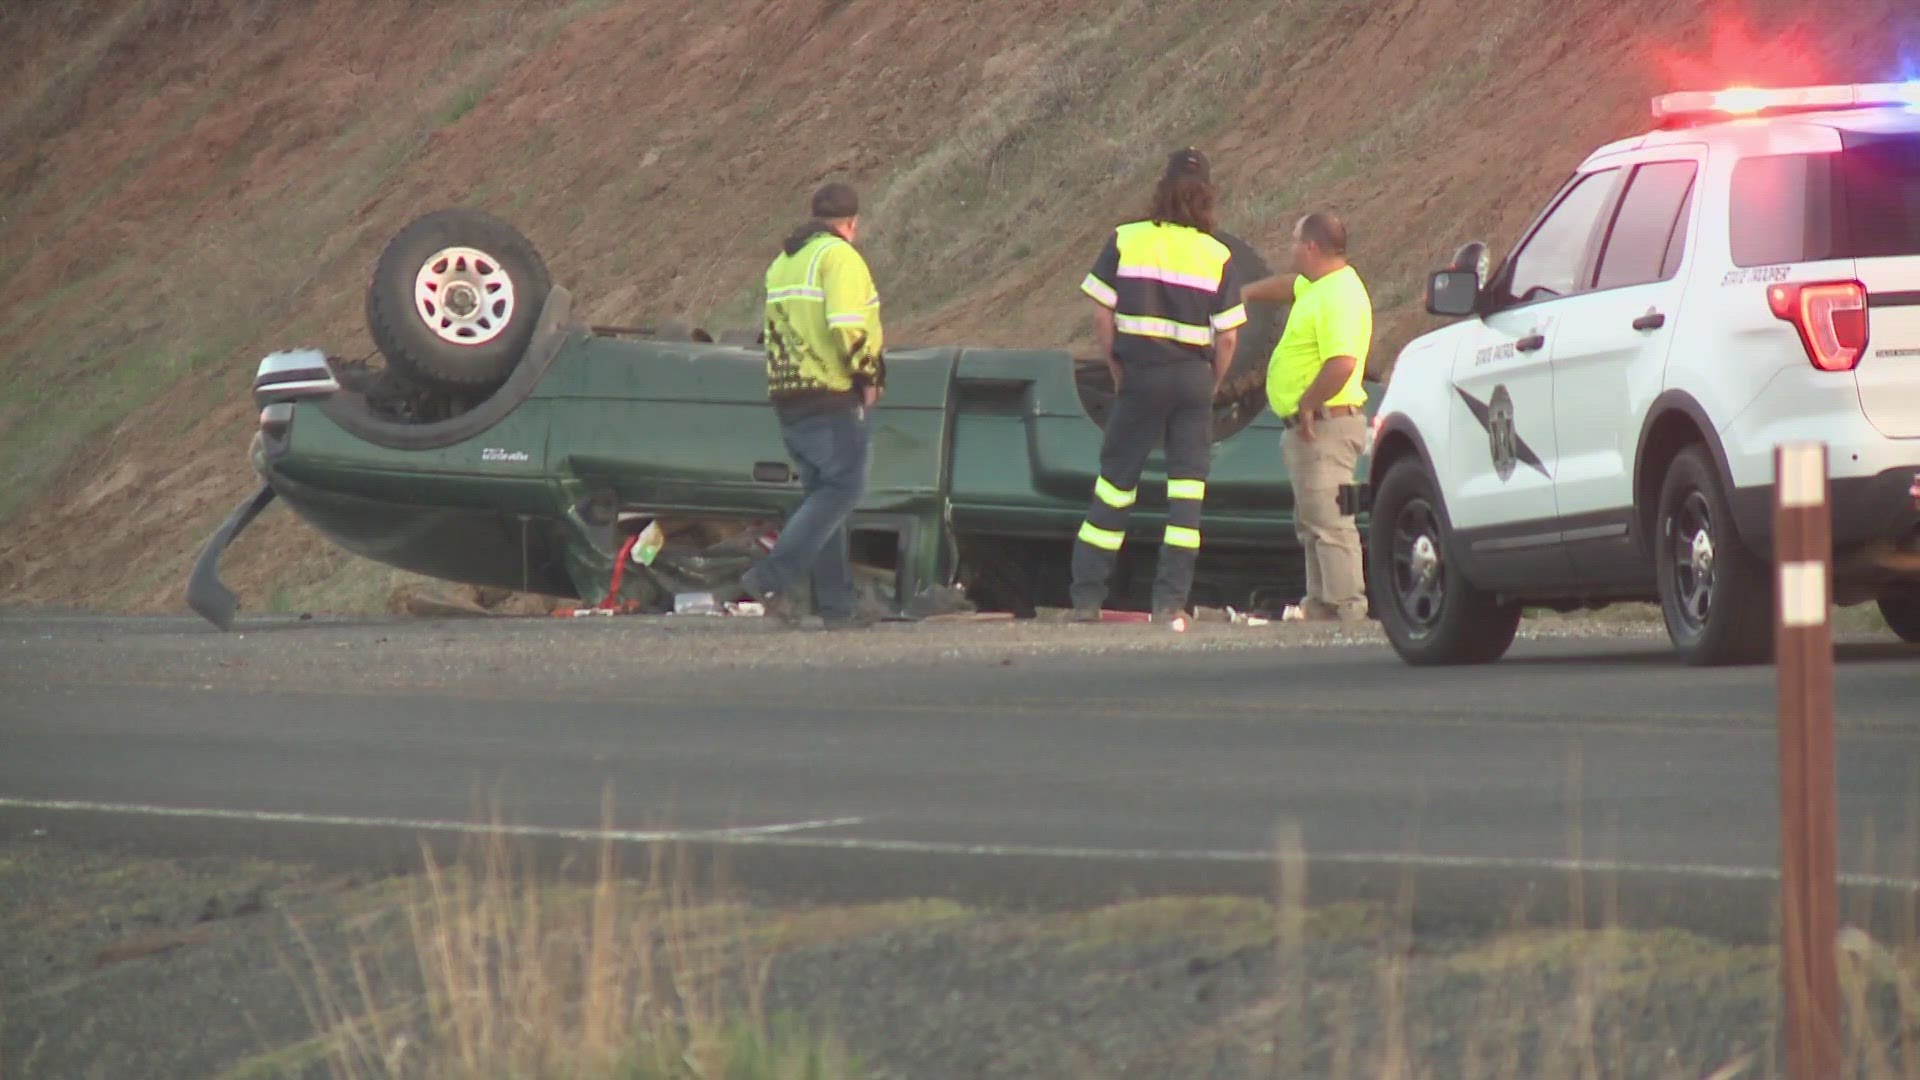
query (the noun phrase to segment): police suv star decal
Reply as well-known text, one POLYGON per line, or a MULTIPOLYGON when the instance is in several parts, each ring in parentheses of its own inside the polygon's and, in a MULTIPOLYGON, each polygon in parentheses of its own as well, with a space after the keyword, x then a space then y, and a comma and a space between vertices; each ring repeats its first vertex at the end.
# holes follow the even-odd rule
POLYGON ((1488 433, 1490 453, 1497 474, 1503 482, 1510 478, 1519 462, 1523 462, 1551 480, 1550 475, 1535 452, 1516 431, 1512 399, 1503 383, 1496 386, 1489 402, 1481 402, 1456 385, 1456 391, 1475 418, 1488 433))

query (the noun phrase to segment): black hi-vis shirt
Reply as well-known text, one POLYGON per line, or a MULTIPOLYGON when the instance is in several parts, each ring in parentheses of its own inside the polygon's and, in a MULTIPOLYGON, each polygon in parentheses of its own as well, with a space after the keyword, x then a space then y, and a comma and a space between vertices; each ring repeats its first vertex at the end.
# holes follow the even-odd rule
POLYGON ((1241 273, 1227 246, 1215 237, 1190 227, 1166 222, 1138 221, 1116 227, 1081 286, 1083 292, 1115 313, 1114 357, 1121 362, 1209 360, 1216 333, 1235 329, 1248 321, 1241 295, 1241 273))

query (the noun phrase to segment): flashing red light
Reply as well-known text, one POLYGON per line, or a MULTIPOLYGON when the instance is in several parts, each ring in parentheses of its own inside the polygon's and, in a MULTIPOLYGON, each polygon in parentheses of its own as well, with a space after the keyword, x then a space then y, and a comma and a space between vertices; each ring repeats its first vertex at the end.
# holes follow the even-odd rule
POLYGON ((1663 123, 1689 117, 1700 118, 1752 116, 1768 110, 1816 110, 1887 106, 1920 106, 1920 83, 1897 83, 1770 88, 1737 87, 1724 90, 1669 93, 1653 100, 1653 115, 1663 123))
POLYGON ((1811 363, 1822 372, 1843 372, 1853 370, 1864 355, 1869 340, 1868 307, 1868 289, 1858 281, 1780 284, 1768 289, 1769 305, 1775 317, 1792 323, 1798 331, 1811 363))
POLYGON ((1776 96, 1763 89, 1748 87, 1736 87, 1710 94, 1716 110, 1736 114, 1747 114, 1756 113, 1766 108, 1776 96))

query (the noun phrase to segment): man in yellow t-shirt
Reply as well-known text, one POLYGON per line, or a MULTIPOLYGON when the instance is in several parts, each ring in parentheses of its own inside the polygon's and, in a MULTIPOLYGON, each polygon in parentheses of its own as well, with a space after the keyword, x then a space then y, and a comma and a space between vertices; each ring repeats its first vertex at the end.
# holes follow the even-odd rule
POLYGON ((1294 274, 1278 274, 1244 287, 1245 300, 1293 301, 1287 324, 1270 358, 1267 380, 1268 402, 1283 422, 1282 455, 1293 491, 1295 530, 1305 552, 1307 594, 1301 606, 1307 620, 1364 621, 1368 613, 1359 534, 1353 518, 1340 512, 1338 487, 1349 482, 1368 438, 1363 381, 1372 334, 1372 307, 1366 288, 1347 260, 1347 230, 1339 216, 1319 211, 1299 220, 1293 235, 1294 274))

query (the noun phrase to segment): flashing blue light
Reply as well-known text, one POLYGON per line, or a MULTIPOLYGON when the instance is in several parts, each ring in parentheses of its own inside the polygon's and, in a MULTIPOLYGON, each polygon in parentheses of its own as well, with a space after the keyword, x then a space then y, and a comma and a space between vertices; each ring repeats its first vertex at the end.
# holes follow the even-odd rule
POLYGON ((1899 69, 1895 81, 1909 84, 1920 85, 1920 52, 1903 53, 1899 57, 1899 69))

